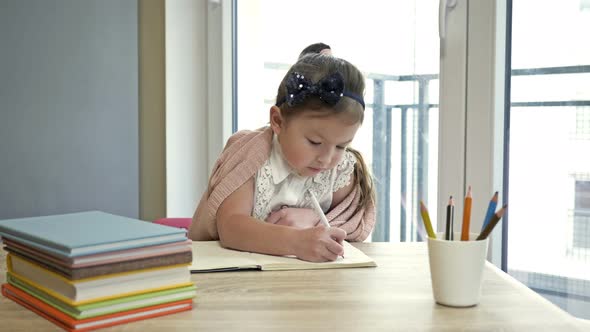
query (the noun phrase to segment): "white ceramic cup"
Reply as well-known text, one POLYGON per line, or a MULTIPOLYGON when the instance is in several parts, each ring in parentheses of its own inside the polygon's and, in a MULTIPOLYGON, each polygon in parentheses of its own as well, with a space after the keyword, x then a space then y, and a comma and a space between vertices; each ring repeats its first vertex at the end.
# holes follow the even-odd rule
POLYGON ((488 246, 488 239, 477 241, 475 240, 479 234, 470 233, 470 241, 460 241, 461 233, 455 232, 453 241, 444 240, 444 233, 437 233, 437 239, 428 238, 427 242, 433 295, 436 302, 443 305, 455 307, 465 307, 477 305, 480 300, 483 269, 487 254, 488 246))

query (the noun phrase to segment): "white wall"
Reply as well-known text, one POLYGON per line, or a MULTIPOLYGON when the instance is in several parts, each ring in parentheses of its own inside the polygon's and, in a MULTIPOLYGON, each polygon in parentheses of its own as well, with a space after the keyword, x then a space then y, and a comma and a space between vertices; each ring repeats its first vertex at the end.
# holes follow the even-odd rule
POLYGON ((192 216, 191 205, 194 209, 199 196, 205 187, 207 179, 207 113, 207 54, 206 43, 207 1, 178 0, 166 2, 165 12, 166 32, 166 142, 167 217, 192 216))
POLYGON ((231 53, 231 25, 225 22, 231 19, 230 1, 182 0, 166 1, 165 11, 166 41, 166 173, 167 185, 166 192, 168 217, 187 217, 192 216, 202 193, 205 190, 211 168, 231 132, 231 53))

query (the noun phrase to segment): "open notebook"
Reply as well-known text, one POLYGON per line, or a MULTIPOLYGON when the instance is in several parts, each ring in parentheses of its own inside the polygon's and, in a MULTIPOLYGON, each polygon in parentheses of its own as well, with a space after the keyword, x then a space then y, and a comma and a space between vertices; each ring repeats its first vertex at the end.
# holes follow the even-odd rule
POLYGON ((193 273, 206 272, 213 272, 243 270, 294 270, 317 269, 354 268, 355 267, 377 267, 375 261, 347 242, 344 242, 344 254, 345 258, 339 258, 334 262, 316 263, 304 261, 293 257, 268 255, 246 252, 222 248, 218 241, 193 241, 192 245, 193 255, 193 260, 192 264, 189 268, 193 273))

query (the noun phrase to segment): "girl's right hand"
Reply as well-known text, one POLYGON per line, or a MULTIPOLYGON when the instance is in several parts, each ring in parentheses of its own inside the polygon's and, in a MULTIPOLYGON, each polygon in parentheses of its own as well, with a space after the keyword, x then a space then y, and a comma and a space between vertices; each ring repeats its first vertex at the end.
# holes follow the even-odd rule
POLYGON ((295 247, 295 255, 300 259, 313 262, 320 262, 333 261, 344 254, 344 250, 342 244, 346 236, 346 232, 340 228, 334 227, 326 227, 322 225, 316 227, 308 228, 299 230, 299 235, 295 247))

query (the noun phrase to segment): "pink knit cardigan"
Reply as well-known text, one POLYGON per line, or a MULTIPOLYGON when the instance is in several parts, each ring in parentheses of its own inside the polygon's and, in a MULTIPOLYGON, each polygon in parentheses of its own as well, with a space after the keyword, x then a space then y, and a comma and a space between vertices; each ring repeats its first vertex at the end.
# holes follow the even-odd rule
MULTIPOLYGON (((272 131, 269 126, 255 131, 240 131, 231 136, 223 151, 213 167, 212 175, 209 180, 208 189, 203 195, 194 214, 189 231, 189 238, 203 240, 203 235, 199 236, 197 229, 206 229, 210 239, 215 240, 219 239, 215 220, 217 211, 222 202, 232 193, 256 174, 270 156, 272 137, 272 131)), ((358 186, 339 204, 330 210, 326 216, 331 226, 341 228, 347 232, 346 241, 362 241, 366 239, 374 227, 375 221, 375 206, 372 204, 354 213, 359 201, 358 186)))

